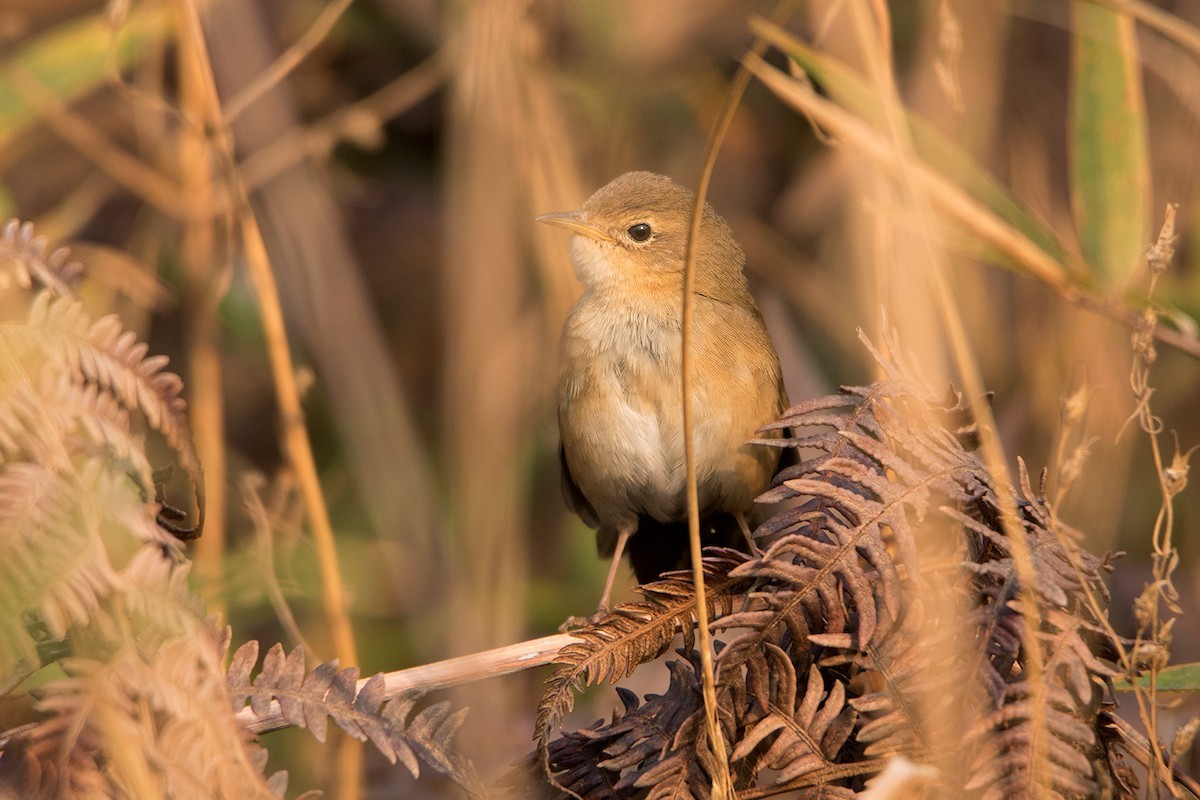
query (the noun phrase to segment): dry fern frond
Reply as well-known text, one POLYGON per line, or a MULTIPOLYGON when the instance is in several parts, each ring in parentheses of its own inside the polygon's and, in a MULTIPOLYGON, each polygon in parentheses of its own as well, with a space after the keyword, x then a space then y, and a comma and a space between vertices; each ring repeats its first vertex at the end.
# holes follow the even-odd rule
POLYGON ((203 502, 202 476, 187 429, 179 378, 162 370, 167 359, 147 356, 147 348, 113 316, 92 323, 82 304, 71 295, 69 282, 78 268, 62 249, 53 251, 25 225, 9 222, 0 238, 0 281, 7 280, 0 307, 0 669, 6 672, 21 660, 27 669, 37 668, 34 634, 43 625, 51 637, 63 638, 72 625, 86 626, 106 598, 129 587, 120 574, 143 544, 175 550, 156 504, 154 470, 145 453, 144 429, 155 431, 164 439, 195 486, 198 504, 203 502))
POLYGON ((10 755, 22 761, 19 785, 27 797, 142 797, 161 796, 237 798, 276 798, 274 788, 287 780, 277 776, 269 787, 260 773, 266 760, 256 757, 259 747, 244 739, 227 711, 225 687, 221 684, 217 651, 211 636, 194 635, 176 638, 152 654, 128 646, 105 661, 89 658, 67 658, 61 663, 69 676, 46 686, 44 698, 36 708, 45 718, 10 755))
POLYGON ((36 659, 21 611, 35 610, 53 637, 63 637, 71 624, 86 624, 104 596, 111 594, 122 582, 109 560, 96 518, 88 514, 78 501, 86 488, 79 473, 65 473, 37 464, 19 462, 0 465, 0 606, 6 613, 0 614, 0 670, 6 671, 17 658, 36 659))
POLYGON ((205 624, 185 585, 186 570, 154 546, 140 548, 120 575, 120 590, 101 599, 85 628, 73 625, 69 637, 77 654, 59 659, 58 664, 67 677, 48 682, 31 708, 39 720, 28 728, 9 733, 0 749, 0 786, 17 790, 22 798, 164 796, 234 798, 274 798, 286 784, 286 774, 264 780, 265 753, 245 736, 228 711, 228 696, 221 664, 222 650, 213 631, 205 624))
POLYGON ((69 260, 69 252, 65 247, 49 251, 47 238, 34 236, 32 224, 11 219, 4 225, 0 240, 0 293, 13 283, 20 288, 48 289, 58 294, 69 294, 68 283, 79 273, 79 264, 69 260))
MULTIPOLYGON (((762 501, 789 503, 754 532, 764 551, 756 557, 730 556, 706 561, 707 581, 722 602, 711 626, 728 640, 716 652, 718 708, 738 789, 760 796, 788 791, 802 797, 851 797, 895 754, 935 767, 942 797, 1082 797, 1124 785, 1113 772, 1115 738, 1100 731, 1099 713, 1112 668, 1113 645, 1096 615, 1106 598, 1097 559, 1082 551, 1029 483, 1022 463, 1019 505, 1037 585, 1020 586, 991 476, 969 450, 979 432, 956 391, 940 398, 898 365, 882 360, 889 379, 797 405, 771 427, 790 432, 763 445, 800 448, 800 463, 783 471, 762 501), (1024 668, 1022 641, 1038 636, 1048 657, 1039 681, 1024 668), (1042 621, 1036 631, 1027 630, 1030 618, 1042 621)), ((695 625, 689 614, 661 614, 671 627, 639 627, 640 618, 616 613, 575 634, 588 641, 567 653, 564 666, 549 679, 537 730, 541 759, 557 787, 581 798, 707 797, 711 755, 698 714, 698 690, 677 661, 668 692, 642 702, 623 694, 624 710, 612 722, 546 739, 579 686, 617 679, 666 649, 677 624, 695 625)), ((689 636, 683 653, 694 656, 689 636)), ((691 596, 685 581, 677 594, 691 596)))
POLYGON ((62 798, 151 797, 264 798, 283 796, 287 773, 263 778, 267 756, 231 709, 250 699, 255 710, 278 701, 288 718, 324 738, 328 718, 417 774, 419 761, 457 781, 472 795, 484 794, 473 768, 451 745, 466 712, 452 712, 447 702, 419 706, 415 694, 385 702, 382 675, 357 688, 358 671, 325 664, 308 674, 301 652, 270 651, 261 674, 248 684, 258 646, 240 649, 228 674, 222 664, 229 641, 219 641, 186 584, 188 567, 178 539, 197 534, 203 519, 203 478, 187 428, 181 381, 112 315, 94 321, 70 291, 66 251, 51 252, 29 227, 11 223, 0 239, 0 693, 35 722, 0 733, 0 797, 62 798), (146 435, 161 437, 194 487, 198 507, 196 528, 178 528, 179 515, 156 496, 157 473, 146 453, 146 435), (53 660, 67 677, 48 682, 38 695, 14 691, 44 663, 53 660))
POLYGON ((26 325, 4 326, 4 341, 19 352, 34 351, 55 375, 68 376, 83 387, 93 386, 111 394, 123 407, 144 417, 151 429, 161 434, 194 487, 197 505, 198 526, 202 525, 204 500, 203 477, 187 425, 181 382, 177 375, 163 370, 167 362, 166 356, 147 356, 147 345, 137 342, 135 333, 124 330, 117 316, 109 315, 92 323, 81 302, 71 297, 55 297, 49 292, 42 292, 34 299, 26 325))
POLYGON ((264 781, 265 752, 248 740, 228 710, 229 702, 221 661, 223 651, 186 586, 186 569, 162 544, 173 540, 154 524, 152 508, 129 483, 103 469, 91 468, 93 485, 80 496, 95 506, 112 505, 141 515, 123 522, 118 512, 96 513, 93 527, 113 527, 98 539, 161 537, 136 549, 107 592, 95 594, 85 622, 74 619, 65 633, 75 654, 57 660, 66 677, 47 684, 29 708, 39 716, 36 725, 7 734, 0 748, 0 785, 26 797, 156 797, 274 798, 287 786, 285 773, 264 781))
POLYGON ((269 649, 258 674, 252 681, 250 675, 258 660, 259 642, 250 639, 236 651, 229 666, 227 679, 233 711, 240 711, 248 701, 256 716, 267 716, 275 700, 288 724, 309 729, 317 740, 325 742, 329 717, 343 730, 361 741, 369 740, 391 763, 401 762, 415 778, 419 776, 419 760, 453 781, 475 798, 486 794, 472 764, 457 752, 453 739, 465 718, 466 710, 453 711, 447 701, 416 709, 420 694, 408 693, 384 702, 384 675, 375 675, 357 690, 359 671, 356 666, 339 670, 337 661, 327 662, 307 671, 302 647, 297 647, 287 654, 278 642, 269 649))
MULTIPOLYGON (((689 659, 668 661, 670 676, 668 688, 663 695, 650 695, 641 703, 633 692, 617 687, 624 709, 615 713, 609 723, 598 722, 589 728, 568 732, 548 745, 547 757, 556 785, 573 796, 618 798, 640 796, 649 788, 659 797, 703 797, 711 781, 694 759, 682 758, 677 739, 695 733, 701 719, 703 704, 696 664, 689 659)), ((563 797, 562 792, 550 790, 544 782, 539 786, 522 786, 526 793, 547 797, 563 797)), ((530 771, 540 771, 542 766, 532 759, 526 764, 530 771)))
MULTIPOLYGON (((594 624, 573 632, 582 642, 564 647, 553 663, 560 665, 546 681, 548 687, 539 704, 535 735, 543 763, 548 755, 546 746, 558 721, 573 708, 575 692, 583 687, 605 682, 613 682, 631 673, 636 667, 665 653, 682 627, 686 650, 693 647, 695 595, 689 574, 679 573, 638 587, 645 600, 619 605, 594 624)), ((746 582, 729 576, 731 569, 747 557, 734 550, 713 549, 703 561, 710 619, 731 614, 733 593, 746 582)))
POLYGON ((219 653, 198 606, 185 587, 186 570, 176 538, 160 525, 152 468, 142 439, 145 428, 161 434, 192 478, 202 499, 199 467, 187 433, 178 378, 162 371, 166 359, 154 357, 112 316, 93 323, 68 285, 75 269, 63 250, 53 251, 26 226, 9 223, 0 240, 0 344, 0 681, 10 705, 37 720, 0 736, 0 794, 12 792, 21 797, 94 797, 163 796, 269 797, 285 778, 264 782, 256 747, 229 748, 242 737, 229 712, 219 653), (48 682, 38 695, 13 691, 45 661, 55 660, 67 677, 48 682))
POLYGON ((792 662, 780 648, 772 648, 771 663, 776 664, 770 693, 764 704, 760 698, 747 717, 751 720, 732 755, 734 762, 748 758, 770 738, 770 744, 759 757, 759 766, 777 770, 779 783, 788 783, 807 774, 833 766, 840 750, 851 734, 857 714, 846 703, 846 686, 836 679, 828 690, 824 685, 824 677, 817 667, 810 667, 805 690, 798 691, 796 674, 792 662))

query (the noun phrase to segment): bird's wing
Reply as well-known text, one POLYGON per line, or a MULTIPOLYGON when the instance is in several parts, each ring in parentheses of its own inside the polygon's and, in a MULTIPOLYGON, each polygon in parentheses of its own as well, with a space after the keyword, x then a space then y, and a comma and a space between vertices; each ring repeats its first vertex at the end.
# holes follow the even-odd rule
POLYGON ((616 530, 610 526, 601 524, 593 505, 589 502, 573 479, 563 446, 559 445, 559 457, 561 469, 561 484, 564 497, 569 510, 575 513, 589 526, 596 530, 597 550, 602 557, 609 558, 614 555, 617 536, 616 530))
POLYGON ((561 443, 558 450, 561 469, 561 483, 564 498, 569 509, 578 515, 589 527, 598 528, 600 524, 598 517, 594 508, 579 488, 572 476, 563 445, 561 443))

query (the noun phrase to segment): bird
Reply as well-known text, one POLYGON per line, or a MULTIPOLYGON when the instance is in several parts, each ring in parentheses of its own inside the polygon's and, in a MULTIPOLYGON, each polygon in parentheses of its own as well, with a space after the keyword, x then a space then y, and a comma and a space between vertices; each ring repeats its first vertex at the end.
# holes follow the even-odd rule
MULTIPOLYGON (((536 220, 571 231, 570 254, 583 292, 568 316, 561 335, 558 392, 559 451, 567 506, 595 530, 600 555, 612 558, 597 614, 605 613, 623 552, 627 552, 638 583, 653 581, 665 571, 689 566, 682 404, 682 313, 683 275, 694 194, 671 179, 648 171, 624 173, 595 192, 577 211, 542 214, 536 220)), ((692 400, 698 500, 704 543, 754 548, 746 518, 755 498, 768 488, 780 460, 779 448, 747 443, 761 427, 778 419, 788 405, 779 359, 744 274, 745 256, 726 221, 706 202, 701 220, 694 275, 692 325, 692 400)), ((781 431, 768 431, 762 437, 780 437, 781 431)))

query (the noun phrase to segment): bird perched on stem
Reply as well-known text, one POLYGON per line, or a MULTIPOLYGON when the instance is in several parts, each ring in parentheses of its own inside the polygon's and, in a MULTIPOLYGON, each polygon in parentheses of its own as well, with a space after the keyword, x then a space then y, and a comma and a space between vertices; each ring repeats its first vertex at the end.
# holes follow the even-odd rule
MULTIPOLYGON (((571 256, 584 292, 567 319, 562 336, 559 387, 560 452, 567 503, 596 531, 600 553, 613 558, 599 607, 605 611, 622 552, 627 551, 639 583, 656 579, 662 571, 688 566, 681 371, 683 269, 694 195, 668 178, 648 172, 633 172, 620 176, 593 194, 579 211, 541 215, 537 220, 572 231, 571 256)), ((778 358, 743 273, 745 257, 725 221, 706 203, 701 221, 693 299, 693 398, 698 497, 704 543, 734 546, 750 533, 744 517, 754 498, 768 487, 780 459, 777 448, 746 444, 760 427, 776 420, 787 406, 778 358)))

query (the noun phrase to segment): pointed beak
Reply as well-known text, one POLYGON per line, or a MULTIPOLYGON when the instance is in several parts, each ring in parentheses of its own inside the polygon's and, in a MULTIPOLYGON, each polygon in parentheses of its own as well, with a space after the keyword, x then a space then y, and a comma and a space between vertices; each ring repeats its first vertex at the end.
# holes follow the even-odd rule
POLYGON ((615 241, 610 235, 598 228, 584 221, 580 211, 572 212, 556 212, 539 215, 536 220, 550 225, 567 229, 573 232, 601 242, 614 243, 615 241))

